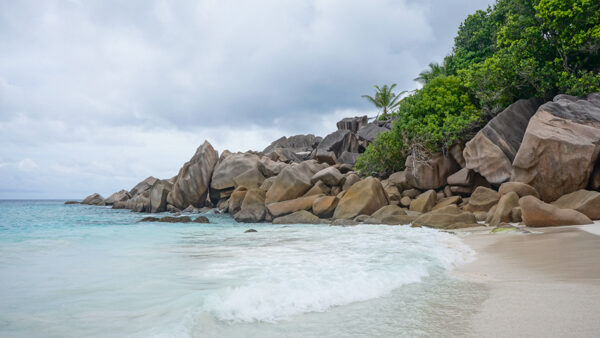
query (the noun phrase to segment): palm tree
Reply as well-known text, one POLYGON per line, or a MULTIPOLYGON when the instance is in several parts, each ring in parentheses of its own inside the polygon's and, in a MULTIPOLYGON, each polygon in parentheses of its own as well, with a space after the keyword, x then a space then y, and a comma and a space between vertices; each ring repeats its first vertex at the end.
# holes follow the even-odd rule
POLYGON ((429 64, 429 69, 423 71, 413 80, 423 84, 424 84, 428 82, 434 78, 441 75, 446 75, 446 70, 444 66, 434 62, 433 62, 429 64))
MULTIPOLYGON (((383 112, 383 115, 386 116, 389 110, 392 110, 397 107, 401 102, 397 100, 407 91, 403 91, 397 94, 393 92, 393 88, 397 85, 393 83, 391 86, 385 85, 382 87, 375 85, 376 92, 374 97, 367 95, 363 95, 361 96, 367 99, 383 112)), ((376 119, 380 116, 378 112, 376 119)))

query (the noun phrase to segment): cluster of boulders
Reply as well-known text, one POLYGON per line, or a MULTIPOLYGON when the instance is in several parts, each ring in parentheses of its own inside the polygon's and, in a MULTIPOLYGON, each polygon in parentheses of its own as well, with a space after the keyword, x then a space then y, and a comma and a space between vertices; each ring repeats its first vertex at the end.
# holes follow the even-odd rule
POLYGON ((261 152, 232 153, 226 150, 221 155, 206 141, 173 178, 161 180, 150 176, 129 191, 122 190, 105 199, 97 193, 87 197, 82 204, 105 205, 141 212, 196 212, 202 208, 213 207, 230 214, 238 222, 309 223, 331 223, 335 225, 349 225, 361 223, 384 224, 405 224, 450 229, 475 226, 485 223, 494 226, 519 221, 529 226, 545 226, 589 223, 600 217, 600 166, 598 159, 600 148, 600 92, 580 98, 562 95, 543 105, 540 99, 519 100, 494 118, 466 144, 455 144, 445 153, 435 153, 424 160, 408 156, 405 169, 386 178, 362 177, 352 170, 356 159, 377 134, 389 130, 391 121, 368 122, 367 116, 343 119, 337 123, 338 130, 324 138, 308 135, 279 138, 261 152))

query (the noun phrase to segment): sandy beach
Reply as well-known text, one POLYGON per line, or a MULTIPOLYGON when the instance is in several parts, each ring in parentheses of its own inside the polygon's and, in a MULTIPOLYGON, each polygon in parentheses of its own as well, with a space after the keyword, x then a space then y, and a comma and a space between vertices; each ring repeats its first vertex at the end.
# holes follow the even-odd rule
POLYGON ((473 316, 470 322, 470 336, 478 337, 597 337, 600 333, 600 222, 593 225, 576 227, 522 228, 525 232, 490 233, 489 228, 477 228, 457 233, 463 241, 477 252, 476 261, 460 267, 453 272, 459 278, 484 284, 490 291, 479 312, 473 316))

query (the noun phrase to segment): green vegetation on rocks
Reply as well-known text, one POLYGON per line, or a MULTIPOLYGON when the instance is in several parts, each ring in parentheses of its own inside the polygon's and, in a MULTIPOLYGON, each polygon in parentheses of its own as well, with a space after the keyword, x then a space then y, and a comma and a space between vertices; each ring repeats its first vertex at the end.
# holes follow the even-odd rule
POLYGON ((446 57, 441 64, 433 63, 415 79, 424 85, 411 95, 394 103, 394 110, 380 117, 382 119, 395 118, 391 131, 380 134, 357 161, 356 168, 361 174, 385 176, 404 168, 405 158, 410 155, 426 156, 430 152, 444 151, 452 144, 469 139, 474 133, 498 113, 516 100, 536 97, 547 100, 560 93, 580 95, 600 90, 600 2, 589 0, 498 0, 495 5, 469 15, 459 28, 451 54, 446 57))

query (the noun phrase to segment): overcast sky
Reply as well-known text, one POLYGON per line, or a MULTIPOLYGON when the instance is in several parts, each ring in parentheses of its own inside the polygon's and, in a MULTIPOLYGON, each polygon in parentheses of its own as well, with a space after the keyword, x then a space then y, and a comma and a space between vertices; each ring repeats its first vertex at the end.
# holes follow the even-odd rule
POLYGON ((335 130, 335 123, 341 117, 376 113, 360 95, 371 92, 374 84, 398 83, 399 89, 414 89, 417 85, 411 80, 432 61, 440 61, 450 50, 458 25, 470 13, 478 9, 485 9, 493 0, 370 0, 360 1, 338 0, 170 1, 166 0, 112 1, 103 0, 21 1, 0 0, 0 198, 82 198, 95 191, 106 196, 123 188, 129 189, 147 176, 172 178, 206 138, 218 150, 261 150, 280 136, 311 133, 322 136, 335 130))

